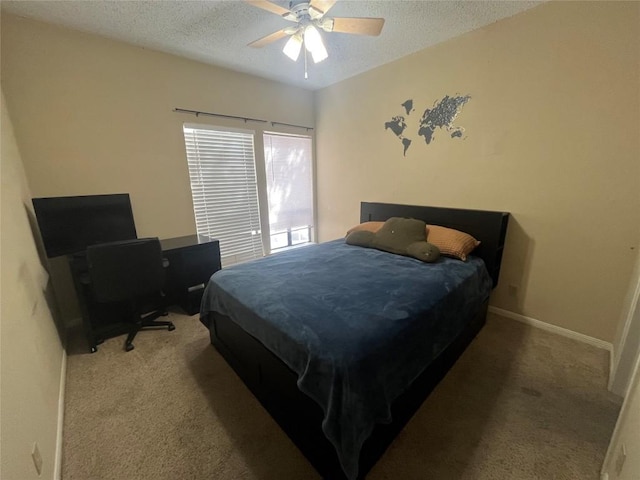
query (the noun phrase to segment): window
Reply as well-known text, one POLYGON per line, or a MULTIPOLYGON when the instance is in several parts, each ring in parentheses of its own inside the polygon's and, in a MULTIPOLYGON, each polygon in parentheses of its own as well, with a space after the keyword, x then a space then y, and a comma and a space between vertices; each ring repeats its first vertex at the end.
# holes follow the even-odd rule
POLYGON ((254 134, 250 131, 223 129, 211 129, 198 126, 184 125, 184 133, 197 232, 220 240, 222 266, 238 263, 263 256, 254 151, 254 134))
POLYGON ((270 238, 272 251, 282 248, 310 242, 312 238, 313 218, 313 190, 311 138, 306 136, 298 136, 273 133, 264 133, 264 141, 266 181, 268 194, 270 238))
POLYGON ((264 151, 255 151, 254 131, 186 124, 183 127, 197 232, 219 240, 223 267, 260 257, 265 253, 312 242, 314 226, 312 143, 311 137, 267 132, 262 135, 264 151), (263 210, 263 219, 260 214, 260 199, 269 206, 263 210))

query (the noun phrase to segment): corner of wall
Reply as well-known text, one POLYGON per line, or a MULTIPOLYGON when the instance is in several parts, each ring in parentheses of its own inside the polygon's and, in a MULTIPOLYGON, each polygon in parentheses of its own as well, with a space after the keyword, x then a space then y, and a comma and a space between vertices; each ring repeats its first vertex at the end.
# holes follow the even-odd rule
POLYGON ((2 456, 0 460, 0 477, 10 479, 57 478, 61 456, 62 412, 64 408, 64 394, 66 359, 62 339, 55 321, 55 305, 47 295, 48 278, 37 250, 34 230, 28 221, 31 196, 3 91, 0 105, 2 122, 0 196, 2 241, 0 245, 1 258, 2 300, 0 307, 0 332, 1 370, 0 409, 2 456), (37 443, 43 460, 42 468, 39 474, 32 460, 30 448, 37 443))
POLYGON ((610 377, 608 387, 611 392, 618 395, 624 395, 630 384, 634 360, 640 352, 640 310, 638 306, 640 301, 640 251, 637 256, 630 283, 625 297, 613 347, 610 377))

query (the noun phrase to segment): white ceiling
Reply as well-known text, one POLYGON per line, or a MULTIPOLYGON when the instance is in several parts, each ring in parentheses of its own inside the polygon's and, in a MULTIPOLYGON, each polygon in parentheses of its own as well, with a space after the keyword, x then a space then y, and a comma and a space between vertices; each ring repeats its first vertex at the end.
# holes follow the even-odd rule
MULTIPOLYGON (((248 43, 292 24, 274 14, 257 8, 239 0, 186 1, 182 0, 128 1, 15 1, 1 0, 3 11, 119 40, 132 44, 181 56, 313 90, 327 86, 430 46, 513 15, 538 5, 541 1, 415 1, 403 0, 369 1, 339 0, 328 14, 334 17, 383 17, 386 21, 380 37, 374 37, 322 32, 330 58, 316 65, 309 59, 309 80, 304 80, 302 55, 296 64, 281 53, 286 38, 261 49, 248 48, 248 43)), ((277 4, 288 8, 289 1, 275 0, 277 4)))

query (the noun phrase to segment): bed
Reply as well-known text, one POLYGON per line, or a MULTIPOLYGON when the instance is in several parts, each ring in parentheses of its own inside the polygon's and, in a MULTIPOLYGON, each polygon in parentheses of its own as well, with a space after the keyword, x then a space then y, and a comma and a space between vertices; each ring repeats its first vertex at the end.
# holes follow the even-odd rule
POLYGON ((384 221, 392 217, 412 218, 466 232, 482 242, 466 262, 445 257, 429 265, 412 258, 346 244, 343 239, 299 248, 216 272, 207 284, 201 307, 201 322, 209 329, 212 343, 325 480, 362 479, 472 340, 485 323, 489 293, 498 281, 509 214, 500 212, 362 202, 360 221, 384 221))

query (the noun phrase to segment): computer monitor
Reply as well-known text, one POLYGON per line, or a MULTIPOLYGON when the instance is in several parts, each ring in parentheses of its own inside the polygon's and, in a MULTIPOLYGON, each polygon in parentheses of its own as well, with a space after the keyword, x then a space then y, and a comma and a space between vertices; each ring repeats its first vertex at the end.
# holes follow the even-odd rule
POLYGON ((97 195, 61 197, 33 198, 33 204, 38 224, 42 237, 46 253, 49 258, 82 252, 90 245, 107 242, 133 239, 137 237, 130 199, 128 194, 97 195))

